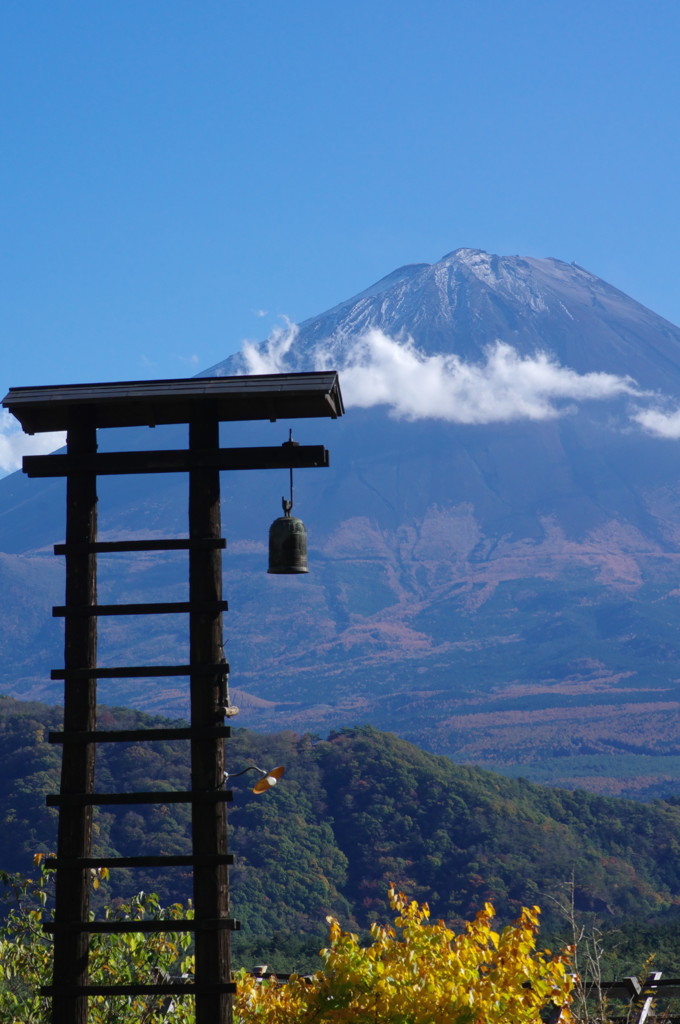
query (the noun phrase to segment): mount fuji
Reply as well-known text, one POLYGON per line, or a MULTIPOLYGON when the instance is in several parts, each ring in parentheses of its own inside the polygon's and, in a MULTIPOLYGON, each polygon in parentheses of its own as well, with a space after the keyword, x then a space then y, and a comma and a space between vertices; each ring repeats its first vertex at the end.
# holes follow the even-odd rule
MULTIPOLYGON (((224 426, 223 444, 277 443, 286 439, 289 425, 302 443, 325 443, 332 453, 329 471, 296 474, 296 511, 308 526, 311 573, 304 578, 266 575, 266 533, 287 482, 268 473, 230 474, 224 482, 225 588, 231 607, 224 625, 240 722, 252 728, 318 732, 366 721, 460 760, 544 781, 645 797, 680 792, 680 590, 678 576, 680 529, 680 330, 580 266, 555 260, 497 256, 461 248, 436 263, 405 266, 324 314, 282 329, 204 372, 206 376, 337 368, 348 413, 338 422, 224 426)), ((0 482, 0 579, 3 589, 0 690, 13 696, 58 701, 48 670, 60 664, 60 636, 48 607, 63 600, 61 568, 48 547, 63 535, 63 485, 12 476, 0 482)), ((186 481, 99 480, 102 535, 172 535, 186 528, 186 481)), ((112 557, 99 586, 107 601, 183 600, 185 567, 176 555, 112 557)), ((102 664, 185 661, 179 633, 166 622, 141 627, 117 622, 102 629, 102 664)), ((100 700, 172 715, 186 713, 186 694, 172 683, 122 680, 101 685, 100 700)), ((112 448, 184 444, 157 430, 105 439, 112 448)))

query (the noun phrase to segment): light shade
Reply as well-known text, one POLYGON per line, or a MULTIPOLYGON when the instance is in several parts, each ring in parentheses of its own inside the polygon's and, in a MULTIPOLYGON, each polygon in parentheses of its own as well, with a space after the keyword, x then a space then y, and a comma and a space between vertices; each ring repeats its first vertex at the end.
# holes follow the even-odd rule
POLYGON ((285 766, 277 766, 266 773, 255 785, 252 790, 253 793, 258 794, 265 792, 270 788, 277 784, 277 780, 281 778, 285 771, 285 766))

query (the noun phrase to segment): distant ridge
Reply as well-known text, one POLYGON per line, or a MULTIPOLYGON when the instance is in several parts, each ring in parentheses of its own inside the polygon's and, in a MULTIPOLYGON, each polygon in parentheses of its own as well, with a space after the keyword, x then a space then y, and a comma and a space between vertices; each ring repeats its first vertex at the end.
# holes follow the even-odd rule
MULTIPOLYGON (((232 872, 234 909, 245 935, 323 933, 326 914, 338 915, 345 927, 364 928, 387 913, 387 889, 391 882, 431 904, 432 915, 453 922, 471 918, 485 900, 492 900, 504 923, 515 917, 522 905, 542 905, 542 926, 565 929, 551 896, 563 900, 566 885, 573 877, 575 908, 584 921, 611 927, 633 917, 640 923, 677 922, 680 893, 674 852, 680 823, 680 806, 660 802, 648 807, 632 802, 544 788, 457 765, 372 728, 338 731, 323 739, 283 732, 263 736, 239 729, 228 745, 230 763, 286 764, 285 780, 265 797, 252 796, 249 785, 235 786, 230 812, 230 847, 237 860, 232 872)), ((46 730, 59 724, 59 709, 1 698, 0 707, 5 763, 0 816, 13 827, 0 831, 0 870, 32 873, 34 853, 54 850, 54 813, 45 808, 45 788, 58 788, 59 755, 45 740, 46 730)), ((129 856, 144 835, 145 849, 187 853, 191 816, 182 804, 159 809, 151 805, 100 816, 94 851, 129 856)), ((186 786, 189 769, 185 744, 153 743, 117 750, 117 744, 102 745, 99 769, 119 791, 186 786)), ((139 890, 158 892, 165 903, 190 897, 190 881, 180 870, 118 870, 103 886, 103 891, 126 897, 139 890)), ((170 723, 123 709, 103 709, 106 728, 137 728, 170 723)))

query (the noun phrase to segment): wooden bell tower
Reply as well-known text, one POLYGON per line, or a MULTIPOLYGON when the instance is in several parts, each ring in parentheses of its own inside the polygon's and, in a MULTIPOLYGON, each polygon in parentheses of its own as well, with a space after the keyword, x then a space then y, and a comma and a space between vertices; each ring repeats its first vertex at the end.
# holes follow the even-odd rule
POLYGON ((226 806, 232 795, 224 787, 228 664, 223 659, 222 616, 228 607, 222 596, 220 496, 221 470, 328 467, 328 452, 321 446, 220 448, 220 422, 341 416, 344 410, 336 372, 209 378, 11 389, 2 402, 28 433, 67 430, 66 454, 24 457, 23 468, 29 477, 66 477, 66 543, 55 545, 55 554, 66 556, 66 602, 52 611, 65 620, 63 669, 54 670, 51 678, 64 680, 64 730, 48 737, 63 747, 60 793, 46 798, 59 812, 58 849, 51 865, 56 871, 55 917, 47 929, 54 932, 53 984, 45 990, 51 997, 53 1024, 88 1024, 88 996, 191 995, 195 1000, 197 1024, 231 1024, 234 986, 231 977, 230 932, 239 925, 229 916, 229 864, 226 806), (188 537, 100 542, 97 535, 97 477, 106 474, 189 473, 188 537), (93 868, 162 868, 180 865, 192 870, 195 918, 182 921, 89 921, 89 879, 93 868), (194 932, 196 953, 195 980, 189 984, 180 979, 149 985, 93 985, 88 980, 89 935, 96 932, 156 932, 165 930, 194 932), (96 806, 174 802, 191 805, 192 851, 189 856, 163 856, 146 851, 135 857, 105 857, 93 855, 93 811, 96 806), (173 739, 191 744, 191 787, 188 791, 103 793, 94 789, 97 744, 173 739), (184 676, 188 678, 190 706, 190 727, 115 731, 97 729, 97 679, 184 676), (97 558, 113 552, 187 550, 189 566, 189 602, 100 605, 97 598, 97 558), (175 613, 189 614, 189 665, 97 666, 97 623, 102 615, 162 615, 175 613), (188 423, 187 449, 98 453, 97 431, 108 428, 188 423))

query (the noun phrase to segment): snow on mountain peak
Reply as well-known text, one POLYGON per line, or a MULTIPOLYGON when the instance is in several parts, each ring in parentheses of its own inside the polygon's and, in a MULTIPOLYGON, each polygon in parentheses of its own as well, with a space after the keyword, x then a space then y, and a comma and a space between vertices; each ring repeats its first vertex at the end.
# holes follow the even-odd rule
MULTIPOLYGON (((289 323, 260 345, 246 344, 239 354, 206 371, 206 375, 299 371, 332 368, 341 371, 347 405, 389 404, 393 415, 414 419, 425 417, 470 423, 547 418, 562 415, 582 402, 620 398, 649 404, 650 389, 668 391, 668 366, 680 366, 680 332, 601 279, 577 266, 555 259, 494 255, 478 249, 458 248, 434 263, 404 265, 358 294, 298 326, 289 323)), ((651 429, 633 409, 626 416, 645 429, 651 429)))
POLYGON ((463 263, 469 265, 474 265, 477 263, 490 260, 490 255, 484 250, 472 248, 462 247, 448 253, 440 259, 439 263, 463 263))

